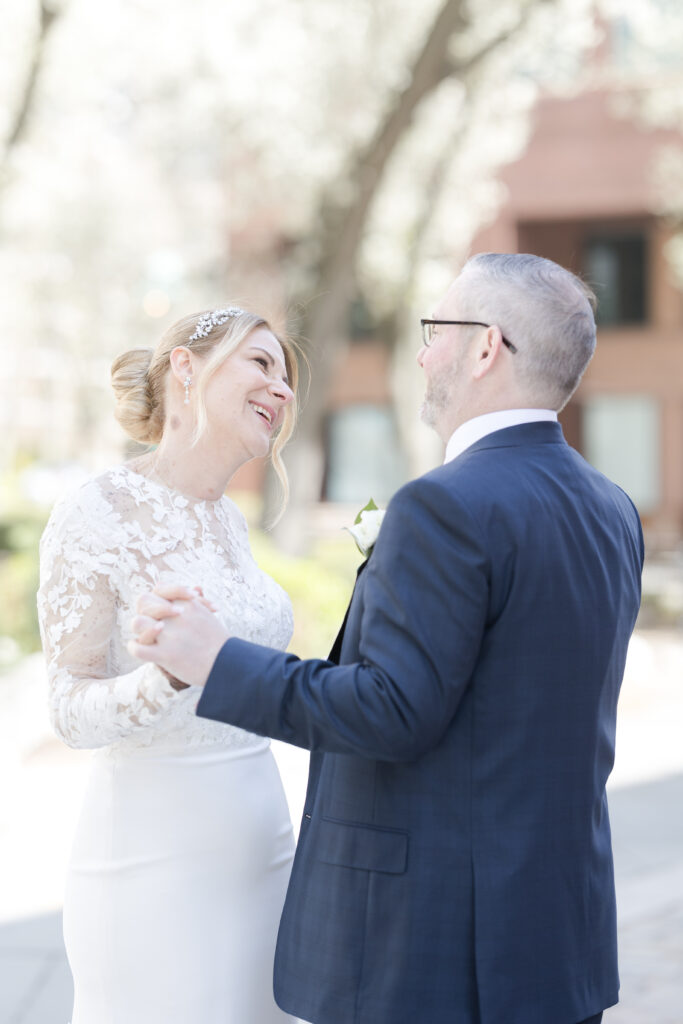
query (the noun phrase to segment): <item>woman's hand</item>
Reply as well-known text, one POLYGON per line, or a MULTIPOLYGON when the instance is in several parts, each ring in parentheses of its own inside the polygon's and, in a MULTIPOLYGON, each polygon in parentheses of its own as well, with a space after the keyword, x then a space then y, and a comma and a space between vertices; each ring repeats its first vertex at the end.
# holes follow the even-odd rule
POLYGON ((174 585, 157 586, 151 593, 142 595, 137 602, 137 614, 132 623, 134 638, 128 645, 129 653, 140 660, 157 664, 168 676, 175 688, 181 682, 190 685, 204 685, 219 651, 229 636, 215 615, 215 608, 203 595, 200 589, 174 585))

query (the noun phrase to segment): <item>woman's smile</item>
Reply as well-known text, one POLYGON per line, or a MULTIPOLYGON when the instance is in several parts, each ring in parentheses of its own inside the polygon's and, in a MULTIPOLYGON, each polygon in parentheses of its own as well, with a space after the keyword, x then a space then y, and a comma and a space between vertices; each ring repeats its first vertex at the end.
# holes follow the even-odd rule
POLYGON ((272 431, 276 416, 275 410, 268 406, 252 401, 248 403, 266 424, 270 433, 272 431))

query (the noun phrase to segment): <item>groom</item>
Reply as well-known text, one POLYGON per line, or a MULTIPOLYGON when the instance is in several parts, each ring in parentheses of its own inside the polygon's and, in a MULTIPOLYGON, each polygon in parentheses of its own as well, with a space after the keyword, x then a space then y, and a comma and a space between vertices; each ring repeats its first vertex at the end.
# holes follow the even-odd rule
POLYGON ((613 764, 617 698, 639 602, 643 546, 638 516, 629 498, 566 445, 556 415, 574 391, 595 348, 595 327, 590 294, 577 278, 550 261, 527 255, 484 254, 469 261, 425 327, 418 360, 427 381, 422 417, 446 443, 445 465, 404 486, 389 504, 371 559, 356 586, 341 643, 340 665, 297 657, 232 638, 189 590, 162 590, 141 599, 134 632, 143 635, 168 615, 154 645, 134 644, 132 652, 187 682, 204 686, 197 713, 310 749, 313 753, 301 834, 280 929, 275 968, 275 995, 282 1009, 315 1024, 591 1024, 618 998, 615 893, 605 784, 613 764))

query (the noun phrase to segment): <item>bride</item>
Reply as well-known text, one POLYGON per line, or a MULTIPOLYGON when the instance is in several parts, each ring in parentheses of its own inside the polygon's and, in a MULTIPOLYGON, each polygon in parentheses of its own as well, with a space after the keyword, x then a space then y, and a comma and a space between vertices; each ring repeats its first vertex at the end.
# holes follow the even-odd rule
POLYGON ((185 317, 166 332, 155 349, 134 349, 119 357, 111 367, 117 418, 133 439, 158 446, 140 457, 93 478, 54 508, 41 542, 40 625, 49 673, 51 718, 57 734, 70 746, 97 749, 69 866, 64 907, 65 942, 76 988, 72 1024, 278 1024, 294 1020, 277 1008, 272 993, 272 967, 277 929, 295 843, 283 791, 268 739, 194 716, 200 689, 186 686, 127 654, 128 630, 138 596, 160 582, 201 583, 203 597, 234 635, 284 650, 291 637, 292 615, 288 597, 253 561, 244 518, 224 492, 232 475, 246 461, 269 453, 286 492, 287 482, 279 452, 294 429, 296 361, 291 345, 275 336, 264 319, 237 307, 185 317))

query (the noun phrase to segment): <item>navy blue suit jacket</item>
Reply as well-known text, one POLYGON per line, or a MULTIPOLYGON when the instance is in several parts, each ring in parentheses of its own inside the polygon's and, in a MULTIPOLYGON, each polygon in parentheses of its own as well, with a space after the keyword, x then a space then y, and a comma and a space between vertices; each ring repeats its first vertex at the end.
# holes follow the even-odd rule
POLYGON ((282 1009, 318 1024, 575 1024, 617 1001, 616 917, 611 844, 605 784, 613 764, 616 708, 629 639, 639 607, 643 547, 639 518, 629 498, 565 444, 559 424, 542 422, 504 429, 485 437, 454 461, 403 487, 390 503, 370 562, 356 584, 341 648, 341 663, 307 660, 231 638, 218 655, 197 712, 313 750, 303 824, 279 935, 275 969, 275 995, 282 1009))

